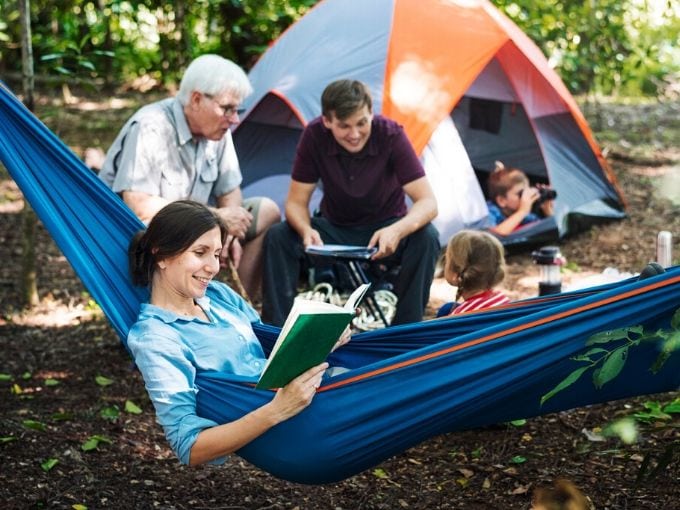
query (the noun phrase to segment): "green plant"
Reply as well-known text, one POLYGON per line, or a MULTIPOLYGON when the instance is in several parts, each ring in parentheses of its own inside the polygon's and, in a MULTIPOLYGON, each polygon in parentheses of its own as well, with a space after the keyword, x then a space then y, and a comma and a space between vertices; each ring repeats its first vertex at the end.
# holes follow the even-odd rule
MULTIPOLYGON (((636 443, 647 433, 664 434, 668 431, 674 434, 680 427, 680 398, 676 398, 672 401, 664 404, 657 401, 647 401, 643 403, 643 409, 609 424, 603 428, 603 436, 618 437, 623 443, 628 445, 636 443)), ((676 464, 680 466, 680 439, 676 439, 660 451, 650 450, 645 453, 636 477, 635 486, 639 487, 642 483, 650 482, 667 469, 676 464)))
POLYGON ((650 369, 651 373, 657 373, 674 352, 680 349, 680 309, 677 309, 671 319, 669 330, 644 331, 643 326, 639 325, 601 332, 590 337, 586 342, 586 347, 591 347, 584 353, 571 358, 573 361, 586 363, 573 371, 552 389, 540 398, 541 405, 558 393, 575 383, 587 371, 592 370, 592 378, 594 386, 598 389, 618 376, 625 365, 630 350, 646 342, 658 342, 660 346, 660 352, 650 369))

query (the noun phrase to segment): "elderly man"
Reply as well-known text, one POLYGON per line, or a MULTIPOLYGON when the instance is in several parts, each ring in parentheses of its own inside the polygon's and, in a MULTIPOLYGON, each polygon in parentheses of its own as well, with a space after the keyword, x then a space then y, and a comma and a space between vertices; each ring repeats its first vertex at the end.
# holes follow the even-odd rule
POLYGON ((243 200, 240 186, 242 178, 230 131, 239 121, 239 107, 243 99, 253 90, 244 71, 234 63, 217 55, 203 55, 192 61, 183 76, 177 95, 142 107, 125 124, 107 153, 100 177, 146 223, 169 202, 182 199, 191 199, 214 207, 227 226, 233 240, 226 244, 222 254, 223 261, 230 256, 249 295, 256 296, 260 287, 263 241, 265 232, 271 225, 280 221, 280 213, 276 204, 268 198, 260 197, 243 200))
POLYGON ((327 243, 358 245, 378 248, 372 258, 398 263, 401 267, 394 291, 399 299, 392 325, 422 320, 440 248, 437 230, 429 223, 437 215, 437 203, 422 166, 401 126, 389 119, 373 114, 371 97, 367 87, 361 82, 352 80, 338 80, 327 86, 321 97, 322 115, 307 125, 298 144, 286 206, 286 221, 271 228, 266 235, 263 289, 263 319, 276 325, 281 325, 292 305, 302 264, 305 260, 305 247, 327 243), (312 194, 319 182, 324 189, 319 215, 310 216, 309 207, 312 194), (412 203, 409 209, 405 200, 408 195, 412 203))

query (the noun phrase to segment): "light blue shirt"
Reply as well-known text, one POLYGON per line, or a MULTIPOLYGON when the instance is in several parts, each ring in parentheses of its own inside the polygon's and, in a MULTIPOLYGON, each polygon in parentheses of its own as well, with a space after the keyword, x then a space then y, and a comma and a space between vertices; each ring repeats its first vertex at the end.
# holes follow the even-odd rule
POLYGON ((203 138, 194 139, 187 122, 182 105, 176 98, 168 98, 142 107, 125 124, 109 149, 99 176, 114 192, 135 191, 162 197, 170 201, 189 199, 206 204, 214 204, 217 198, 236 189, 241 183, 242 177, 230 130, 217 142, 203 138))
POLYGON ((156 411, 158 421, 164 429, 167 440, 182 463, 188 464, 192 447, 200 431, 218 425, 215 421, 202 418, 196 414, 196 395, 198 390, 195 384, 197 374, 204 371, 218 371, 256 378, 260 375, 266 361, 262 348, 252 328, 251 322, 260 322, 256 311, 226 285, 218 282, 211 282, 204 297, 197 300, 211 322, 195 318, 186 318, 151 304, 142 304, 138 319, 128 334, 128 346, 145 381, 145 386, 156 411))

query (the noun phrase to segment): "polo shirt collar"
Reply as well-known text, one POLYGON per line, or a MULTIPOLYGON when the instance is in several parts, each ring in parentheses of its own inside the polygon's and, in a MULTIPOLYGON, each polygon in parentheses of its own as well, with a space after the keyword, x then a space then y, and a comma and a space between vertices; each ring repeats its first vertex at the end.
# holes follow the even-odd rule
POLYGON ((177 98, 173 98, 172 111, 172 115, 173 115, 177 132, 179 144, 184 145, 192 141, 193 141, 193 136, 189 128, 185 113, 184 114, 183 106, 177 98))
MULTIPOLYGON (((165 323, 170 324, 179 321, 198 321, 201 319, 193 318, 189 319, 181 316, 169 310, 157 306, 150 303, 142 303, 140 310, 139 319, 155 318, 165 323)), ((204 296, 195 300, 207 315, 210 310, 210 298, 204 296)))

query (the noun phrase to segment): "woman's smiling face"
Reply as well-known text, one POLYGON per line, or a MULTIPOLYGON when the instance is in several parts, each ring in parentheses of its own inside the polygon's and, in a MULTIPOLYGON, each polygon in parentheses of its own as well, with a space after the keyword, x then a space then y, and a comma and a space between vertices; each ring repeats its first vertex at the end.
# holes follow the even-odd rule
POLYGON ((216 227, 201 235, 187 250, 178 255, 158 262, 158 269, 160 278, 156 283, 162 285, 165 290, 182 297, 195 299, 201 297, 205 294, 208 284, 220 269, 219 258, 222 247, 221 231, 216 227))

